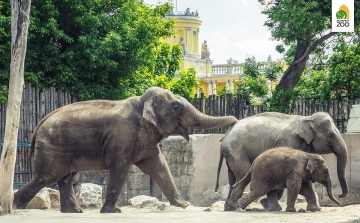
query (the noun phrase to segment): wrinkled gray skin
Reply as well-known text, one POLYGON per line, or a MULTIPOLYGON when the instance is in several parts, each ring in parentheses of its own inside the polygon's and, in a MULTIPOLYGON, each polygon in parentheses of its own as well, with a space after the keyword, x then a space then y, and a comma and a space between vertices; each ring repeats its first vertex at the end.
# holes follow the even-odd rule
POLYGON ((42 120, 36 128, 32 136, 31 149, 34 155, 33 171, 34 175, 33 179, 16 193, 14 197, 14 204, 19 208, 26 208, 28 203, 40 189, 53 182, 58 182, 60 194, 61 212, 73 212, 77 213, 83 212, 76 201, 72 185, 72 179, 76 172, 94 170, 109 170, 109 178, 104 205, 101 210, 102 213, 122 212, 115 205, 128 174, 129 169, 133 163, 155 181, 167 198, 171 205, 180 206, 184 208, 188 205, 185 201, 181 200, 164 157, 159 148, 158 143, 164 135, 180 135, 189 141, 188 128, 204 129, 224 127, 234 123, 238 120, 234 116, 220 117, 213 117, 204 115, 183 98, 174 95, 169 91, 155 86, 146 91, 142 97, 133 97, 120 101, 95 100, 76 103, 57 109, 42 120))
POLYGON ((243 179, 242 179, 233 186, 232 194, 229 199, 229 204, 234 207, 238 204, 241 209, 245 209, 252 202, 271 191, 287 188, 288 190, 286 212, 296 212, 295 206, 294 206, 299 193, 306 198, 308 197, 308 192, 302 185, 310 181, 314 183, 317 182, 323 184, 326 188, 330 199, 339 205, 340 205, 339 201, 333 196, 331 179, 328 167, 326 161, 320 155, 307 153, 299 150, 295 150, 288 147, 280 147, 278 148, 270 149, 259 155, 254 161, 249 171, 243 179), (245 188, 250 181, 250 192, 242 196, 245 188), (232 198, 236 197, 242 197, 238 200, 232 198))
MULTIPOLYGON (((289 115, 275 112, 267 112, 258 115, 249 117, 238 121, 235 125, 228 130, 222 141, 216 188, 217 191, 220 170, 223 158, 225 157, 228 169, 229 184, 234 185, 236 181, 242 179, 248 171, 255 158, 265 151, 271 148, 285 146, 295 148, 310 153, 323 154, 334 153, 337 158, 337 172, 342 191, 340 198, 347 196, 348 188, 345 178, 345 169, 347 161, 347 147, 339 131, 336 127, 332 119, 327 113, 321 112, 316 113, 310 116, 289 115)), ((269 211, 275 211, 282 210, 277 200, 283 195, 283 190, 268 192, 267 198, 261 200, 262 205, 269 211)), ((321 209, 316 201, 316 197, 312 183, 303 185, 309 193, 307 210, 315 211, 321 209)), ((229 211, 237 208, 230 205, 225 201, 224 210, 229 211)), ((230 191, 229 196, 231 196, 232 186, 230 186, 230 191)), ((239 196, 231 199, 238 200, 239 196)))

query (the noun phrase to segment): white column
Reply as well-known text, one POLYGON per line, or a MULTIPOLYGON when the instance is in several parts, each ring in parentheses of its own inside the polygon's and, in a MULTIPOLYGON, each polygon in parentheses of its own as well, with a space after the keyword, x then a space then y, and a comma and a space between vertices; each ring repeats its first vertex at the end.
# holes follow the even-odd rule
POLYGON ((209 96, 212 95, 212 83, 211 82, 213 81, 207 81, 208 87, 208 92, 207 92, 209 96))
POLYGON ((229 91, 230 89, 230 80, 226 80, 226 91, 229 91))
POLYGON ((213 95, 216 95, 216 89, 217 85, 216 87, 216 81, 213 81, 213 95))
POLYGON ((235 81, 234 80, 230 80, 230 91, 234 91, 234 83, 235 81))

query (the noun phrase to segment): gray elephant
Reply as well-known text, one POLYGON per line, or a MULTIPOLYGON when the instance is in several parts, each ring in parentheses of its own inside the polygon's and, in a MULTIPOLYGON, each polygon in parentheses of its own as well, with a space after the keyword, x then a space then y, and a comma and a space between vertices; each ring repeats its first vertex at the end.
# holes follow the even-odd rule
MULTIPOLYGON (((236 181, 242 179, 248 171, 255 158, 265 151, 271 148, 285 146, 295 148, 310 153, 323 154, 334 153, 337 157, 337 172, 339 181, 342 189, 342 194, 338 197, 342 198, 346 196, 348 192, 348 188, 345 176, 345 169, 347 162, 347 147, 339 131, 335 125, 332 119, 327 113, 319 112, 309 116, 290 115, 273 112, 266 112, 240 120, 227 131, 222 141, 216 188, 218 188, 219 176, 221 166, 224 156, 228 167, 228 174, 229 184, 234 185, 236 181)), ((267 198, 261 200, 262 205, 269 211, 277 211, 282 209, 278 203, 278 199, 282 196, 283 190, 268 192, 267 198)), ((310 183, 303 185, 305 191, 309 191, 305 196, 308 202, 307 211, 313 211, 320 210, 316 197, 313 184, 310 183)), ((232 187, 230 186, 230 190, 228 198, 224 206, 224 211, 234 210, 238 207, 233 207, 227 203, 231 194, 232 187)), ((235 197, 230 199, 236 200, 240 197, 235 197)))
POLYGON ((247 174, 238 182, 233 187, 232 194, 229 199, 229 204, 236 207, 238 202, 240 208, 244 209, 255 200, 271 191, 287 188, 288 190, 286 212, 296 212, 295 206, 294 206, 299 193, 306 196, 307 192, 302 186, 308 182, 318 182, 324 185, 326 188, 330 199, 339 205, 339 201, 333 196, 331 178, 327 164, 323 157, 317 154, 312 154, 286 147, 280 147, 265 151, 256 158, 247 174), (245 188, 249 183, 250 181, 250 192, 242 196, 245 188), (239 200, 233 199, 237 197, 241 197, 239 200))
POLYGON ((102 213, 122 212, 115 205, 128 174, 129 169, 133 163, 155 181, 169 201, 171 205, 180 206, 185 208, 188 204, 180 198, 165 159, 159 148, 158 143, 164 135, 180 135, 189 141, 188 128, 204 129, 224 127, 234 123, 238 120, 233 116, 219 117, 208 116, 201 113, 186 100, 181 97, 173 95, 170 91, 156 87, 151 87, 141 96, 119 101, 97 100, 80 102, 65 106, 52 112, 41 121, 34 131, 31 142, 31 150, 34 157, 33 166, 33 179, 14 194, 14 203, 17 208, 26 208, 28 203, 40 189, 53 182, 57 182, 59 187, 60 195, 61 212, 73 212, 77 213, 83 212, 76 201, 72 185, 72 178, 77 172, 91 170, 109 170, 109 178, 104 205, 101 209, 102 213))

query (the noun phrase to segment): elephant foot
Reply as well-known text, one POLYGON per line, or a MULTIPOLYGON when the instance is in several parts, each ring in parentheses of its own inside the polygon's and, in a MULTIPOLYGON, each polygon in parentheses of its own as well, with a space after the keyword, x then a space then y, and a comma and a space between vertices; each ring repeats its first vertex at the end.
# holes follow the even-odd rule
POLYGON ((187 202, 182 200, 178 200, 176 199, 175 201, 170 203, 170 205, 171 205, 184 208, 184 209, 190 204, 187 202))
POLYGON ((100 211, 100 213, 121 213, 121 209, 116 207, 117 206, 108 207, 110 206, 103 206, 100 211))
POLYGON ((265 210, 268 210, 269 207, 268 200, 267 198, 264 198, 260 200, 261 205, 263 206, 265 210))
POLYGON ((26 209, 27 205, 30 202, 25 202, 16 194, 18 193, 15 193, 13 203, 14 208, 19 209, 26 209))
POLYGON ((61 207, 60 211, 63 213, 83 213, 83 210, 78 206, 74 207, 61 207))
POLYGON ((237 208, 234 207, 230 205, 229 204, 227 200, 224 205, 224 211, 236 211, 237 208))
POLYGON ((293 207, 288 207, 290 206, 286 207, 286 210, 284 211, 289 212, 296 212, 296 209, 293 207))
POLYGON ((269 204, 268 199, 266 198, 264 198, 260 200, 261 205, 263 206, 266 211, 276 212, 277 211, 281 211, 282 209, 282 208, 278 203, 276 204, 269 204))
POLYGON ((317 205, 308 204, 306 210, 309 211, 313 212, 320 211, 321 211, 321 207, 317 205))

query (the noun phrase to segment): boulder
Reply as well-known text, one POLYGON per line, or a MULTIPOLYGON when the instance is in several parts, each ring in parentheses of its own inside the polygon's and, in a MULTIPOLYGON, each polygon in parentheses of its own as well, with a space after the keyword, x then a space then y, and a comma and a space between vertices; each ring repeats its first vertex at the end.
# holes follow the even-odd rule
POLYGON ((56 209, 60 208, 60 195, 59 191, 51 188, 48 188, 49 195, 51 203, 51 207, 52 209, 56 209))
POLYGON ((230 187, 229 184, 228 184, 224 186, 220 186, 218 190, 219 191, 217 191, 220 196, 220 200, 223 201, 225 201, 227 199, 229 192, 230 187))
POLYGON ((102 206, 102 187, 98 185, 90 183, 83 183, 76 186, 77 188, 76 198, 78 202, 81 207, 97 207, 102 206))
POLYGON ((48 188, 44 187, 46 188, 42 188, 36 195, 29 203, 27 206, 28 209, 51 209, 51 203, 48 188))
POLYGON ((128 200, 128 204, 131 206, 139 208, 154 208, 162 210, 171 205, 167 202, 160 202, 157 198, 144 195, 139 195, 128 200))

